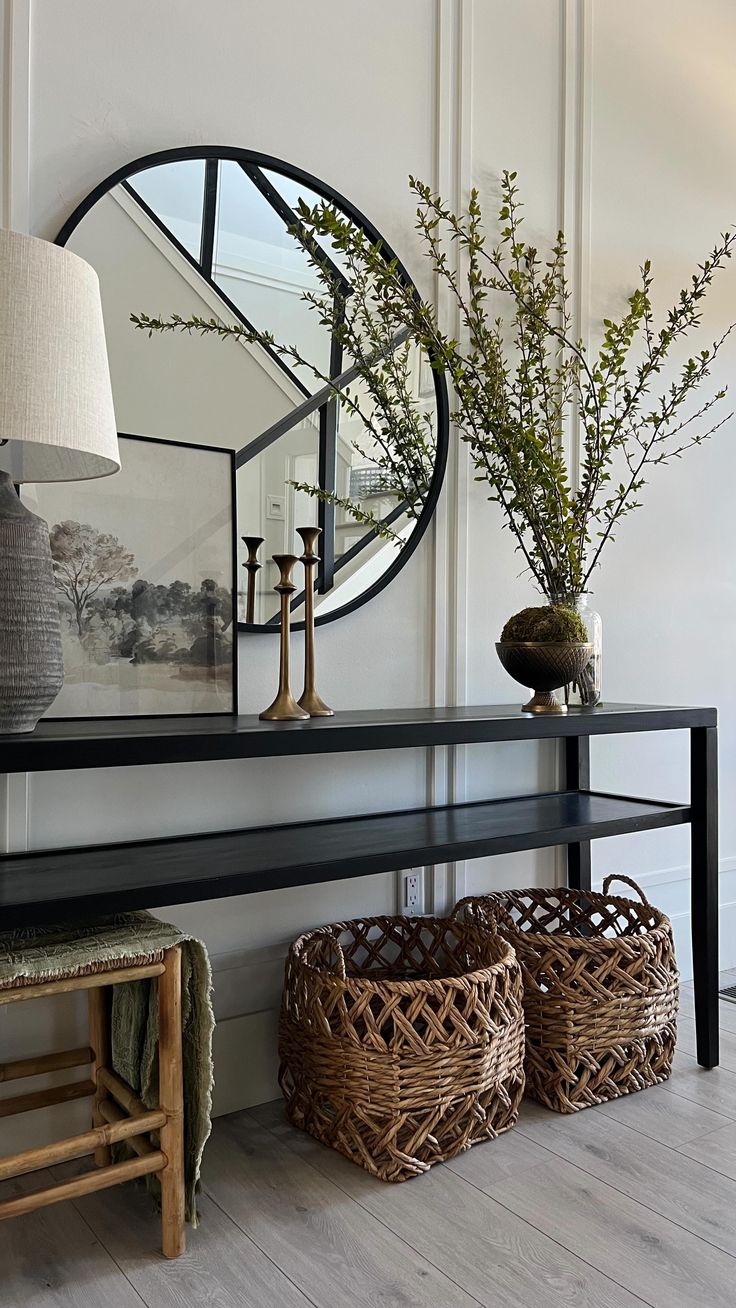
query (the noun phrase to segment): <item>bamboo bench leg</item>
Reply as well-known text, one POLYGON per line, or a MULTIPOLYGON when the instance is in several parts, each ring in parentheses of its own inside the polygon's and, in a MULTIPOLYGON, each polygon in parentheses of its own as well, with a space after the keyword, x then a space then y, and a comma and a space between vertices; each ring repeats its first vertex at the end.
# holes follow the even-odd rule
MULTIPOLYGON (((106 1088, 99 1082, 98 1075, 99 1070, 110 1065, 109 1005, 108 987, 97 987, 88 991, 89 1033, 90 1044, 93 1052, 92 1078, 96 1086, 93 1114, 93 1127, 100 1127, 106 1125, 106 1120, 101 1111, 101 1103, 109 1096, 106 1088)), ((111 1149, 107 1146, 101 1146, 94 1151, 95 1164, 99 1167, 108 1167, 112 1161, 111 1149)))
POLYGON ((177 946, 165 951, 165 969, 158 981, 159 1025, 159 1107, 166 1115, 166 1123, 160 1130, 160 1147, 168 1162, 160 1174, 162 1198, 162 1248, 165 1258, 176 1258, 185 1251, 184 1220, 183 1094, 181 1022, 181 949, 177 946))

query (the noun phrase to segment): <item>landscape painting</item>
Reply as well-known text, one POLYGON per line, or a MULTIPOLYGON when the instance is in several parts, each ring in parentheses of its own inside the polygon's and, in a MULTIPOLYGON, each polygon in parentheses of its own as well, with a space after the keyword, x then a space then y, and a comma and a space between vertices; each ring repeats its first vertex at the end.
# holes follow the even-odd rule
POLYGON ((230 450, 120 435, 121 471, 111 477, 74 483, 47 483, 24 487, 23 502, 47 521, 61 615, 65 685, 46 716, 60 718, 227 713, 235 712, 235 662, 237 643, 234 603, 234 454, 230 450))

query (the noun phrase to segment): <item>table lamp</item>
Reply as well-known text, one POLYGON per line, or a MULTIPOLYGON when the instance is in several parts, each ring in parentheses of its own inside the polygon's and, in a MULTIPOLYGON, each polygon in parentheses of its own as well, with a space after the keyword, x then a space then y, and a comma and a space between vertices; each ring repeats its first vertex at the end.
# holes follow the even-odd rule
POLYGON ((47 525, 19 501, 17 483, 78 480, 109 475, 120 469, 117 438, 97 274, 85 261, 66 250, 36 238, 0 228, 0 732, 30 732, 61 689, 63 668, 59 611, 47 525))

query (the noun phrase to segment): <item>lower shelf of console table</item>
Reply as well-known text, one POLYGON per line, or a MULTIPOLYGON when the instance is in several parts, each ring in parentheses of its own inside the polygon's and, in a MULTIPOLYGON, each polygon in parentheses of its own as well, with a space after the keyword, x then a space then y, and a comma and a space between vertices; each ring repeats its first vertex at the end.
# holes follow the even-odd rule
POLYGON ((0 863, 0 919, 6 927, 36 924, 69 918, 191 902, 328 881, 422 865, 553 846, 686 823, 691 819, 689 806, 583 791, 564 791, 526 797, 190 836, 7 856, 0 863))

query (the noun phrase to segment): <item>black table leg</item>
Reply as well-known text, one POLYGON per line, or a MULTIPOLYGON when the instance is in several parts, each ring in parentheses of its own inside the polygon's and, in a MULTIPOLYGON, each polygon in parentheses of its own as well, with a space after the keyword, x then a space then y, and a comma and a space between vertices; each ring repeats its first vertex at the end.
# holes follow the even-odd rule
POLYGON ((718 997, 718 954, 719 950, 718 895, 718 778, 717 727, 699 727, 691 729, 691 920, 697 1055, 698 1062, 705 1067, 715 1067, 719 1061, 718 997))
MULTIPOLYGON (((590 790, 590 736, 572 736, 564 739, 564 779, 565 789, 590 790)), ((572 889, 591 890, 591 841, 568 844, 567 853, 568 884, 572 889)))

